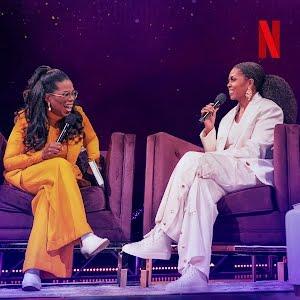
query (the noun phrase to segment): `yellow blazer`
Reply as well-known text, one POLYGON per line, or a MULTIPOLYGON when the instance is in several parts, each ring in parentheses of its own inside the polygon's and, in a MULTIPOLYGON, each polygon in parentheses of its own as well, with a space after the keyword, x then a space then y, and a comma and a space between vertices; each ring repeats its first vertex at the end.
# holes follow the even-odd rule
MULTIPOLYGON (((23 112, 18 117, 8 140, 5 154, 3 159, 5 170, 4 175, 6 180, 10 183, 20 188, 21 173, 20 171, 30 166, 38 163, 42 161, 42 150, 27 152, 25 151, 24 138, 26 128, 28 125, 25 117, 25 113, 23 112)), ((75 106, 75 109, 83 116, 84 139, 75 139, 63 143, 62 152, 60 156, 69 161, 72 165, 74 174, 78 180, 83 178, 80 170, 76 164, 76 162, 82 147, 87 148, 88 158, 92 160, 96 160, 100 158, 99 141, 93 128, 88 118, 80 106, 75 106)), ((60 133, 60 130, 57 126, 58 117, 51 112, 48 112, 49 127, 49 131, 47 139, 47 143, 56 141, 60 133)))

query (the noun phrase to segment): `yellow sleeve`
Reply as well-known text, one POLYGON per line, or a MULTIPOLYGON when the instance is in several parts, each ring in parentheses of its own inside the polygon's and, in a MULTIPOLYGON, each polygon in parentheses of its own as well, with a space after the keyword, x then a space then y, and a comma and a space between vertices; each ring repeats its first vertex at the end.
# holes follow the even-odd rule
POLYGON ((97 136, 88 118, 84 112, 83 112, 82 108, 78 106, 77 108, 78 112, 82 115, 83 119, 83 124, 85 136, 84 139, 83 144, 87 151, 89 160, 98 160, 100 157, 100 152, 99 141, 97 136))
POLYGON ((32 165, 42 161, 42 150, 34 152, 29 152, 25 153, 25 146, 23 142, 24 138, 24 129, 26 126, 26 122, 25 117, 19 116, 13 129, 9 137, 6 148, 3 161, 5 170, 8 171, 12 171, 18 169, 24 169, 32 165))

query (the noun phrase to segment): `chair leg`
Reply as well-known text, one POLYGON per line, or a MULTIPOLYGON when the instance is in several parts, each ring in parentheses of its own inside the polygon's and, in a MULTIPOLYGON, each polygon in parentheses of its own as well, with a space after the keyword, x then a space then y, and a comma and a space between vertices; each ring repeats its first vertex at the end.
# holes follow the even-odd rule
POLYGON ((123 268, 123 254, 120 250, 120 252, 118 252, 118 263, 117 278, 117 282, 120 288, 121 287, 126 287, 127 283, 127 274, 128 270, 127 268, 123 268))
POLYGON ((148 259, 146 262, 146 269, 148 272, 148 287, 152 282, 152 269, 153 265, 152 263, 152 259, 148 259))
POLYGON ((257 269, 256 268, 256 255, 251 255, 252 267, 252 281, 255 282, 256 280, 257 269))
POLYGON ((287 262, 286 257, 283 257, 283 258, 282 262, 278 262, 277 265, 277 279, 280 281, 285 281, 287 278, 286 273, 287 275, 287 262))
POLYGON ((122 270, 121 268, 120 277, 120 281, 119 286, 122 287, 126 287, 127 285, 127 273, 128 269, 124 268, 122 270))
POLYGON ((148 283, 148 271, 143 269, 141 269, 140 278, 140 286, 143 288, 145 288, 149 286, 148 283))
POLYGON ((271 280, 274 278, 274 270, 273 266, 274 262, 274 255, 268 255, 268 279, 271 280))
POLYGON ((152 279, 152 259, 146 259, 146 269, 141 269, 140 282, 140 286, 143 288, 148 287, 150 283, 151 285, 152 279))

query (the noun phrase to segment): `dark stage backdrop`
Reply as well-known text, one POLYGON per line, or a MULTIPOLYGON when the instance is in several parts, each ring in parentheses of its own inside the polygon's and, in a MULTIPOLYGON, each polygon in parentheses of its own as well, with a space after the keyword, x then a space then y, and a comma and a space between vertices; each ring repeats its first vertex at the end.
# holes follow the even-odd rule
MULTIPOLYGON (((0 115, 0 129, 7 137, 13 125, 13 113, 22 103, 22 91, 29 77, 38 65, 45 64, 62 69, 70 76, 79 92, 79 99, 90 118, 101 140, 103 148, 107 147, 111 132, 119 131, 137 134, 135 197, 135 209, 142 207, 146 139, 147 135, 160 131, 164 131, 196 143, 201 127, 197 121, 201 107, 215 98, 216 94, 226 91, 226 82, 228 73, 233 65, 242 61, 256 61, 261 63, 269 73, 280 75, 288 81, 294 90, 296 98, 300 96, 299 63, 300 43, 300 0, 231 0, 225 1, 217 0, 108 0, 104 1, 78 0, 0 0, 0 37, 1 65, 0 98, 1 102, 0 115), (268 58, 262 61, 258 60, 258 22, 261 19, 281 21, 281 59, 268 58)), ((234 105, 228 102, 220 112, 220 117, 234 105)))

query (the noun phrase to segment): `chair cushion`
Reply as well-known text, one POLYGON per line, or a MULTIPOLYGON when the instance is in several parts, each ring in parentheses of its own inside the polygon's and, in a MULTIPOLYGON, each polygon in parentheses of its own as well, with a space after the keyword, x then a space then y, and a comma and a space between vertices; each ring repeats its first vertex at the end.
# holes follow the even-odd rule
MULTIPOLYGON (((33 195, 32 195, 21 190, 8 184, 2 184, 4 185, 0 185, 0 211, 3 211, 16 213, 20 212, 24 213, 28 215, 32 215, 31 204, 32 198, 33 200, 33 195)), ((1 222, 2 224, 2 219, 1 222)))
MULTIPOLYGON (((8 212, 0 210, 0 242, 15 241, 22 241, 26 242, 28 240, 32 226, 33 221, 33 217, 29 215, 23 213, 17 212, 8 212)), ((102 237, 106 237, 112 241, 122 241, 126 240, 118 222, 114 217, 111 211, 106 210, 102 210, 102 211, 87 213, 87 218, 90 225, 95 233, 96 234, 102 237)))
MULTIPOLYGON (((10 212, 20 212, 24 213, 28 215, 32 215, 31 202, 34 196, 30 194, 8 184, 0 185, 0 210, 10 212)), ((105 202, 105 196, 103 190, 99 187, 92 186, 90 187, 85 187, 80 189, 83 199, 85 209, 87 213, 92 212, 103 210, 106 208, 105 202)))
POLYGON ((106 209, 106 201, 104 192, 102 188, 95 186, 92 186, 88 187, 80 188, 86 212, 88 213, 93 212, 104 210, 106 209))
POLYGON ((271 186, 262 185, 250 188, 230 193, 226 195, 219 201, 217 205, 218 209, 220 215, 225 216, 239 215, 246 214, 255 214, 265 212, 270 212, 276 209, 272 201, 272 196, 274 192, 273 188, 271 186))
POLYGON ((214 226, 214 235, 213 239, 214 243, 242 245, 246 244, 251 245, 285 245, 285 213, 282 213, 277 210, 272 212, 245 215, 233 216, 220 216, 218 217, 214 226))

